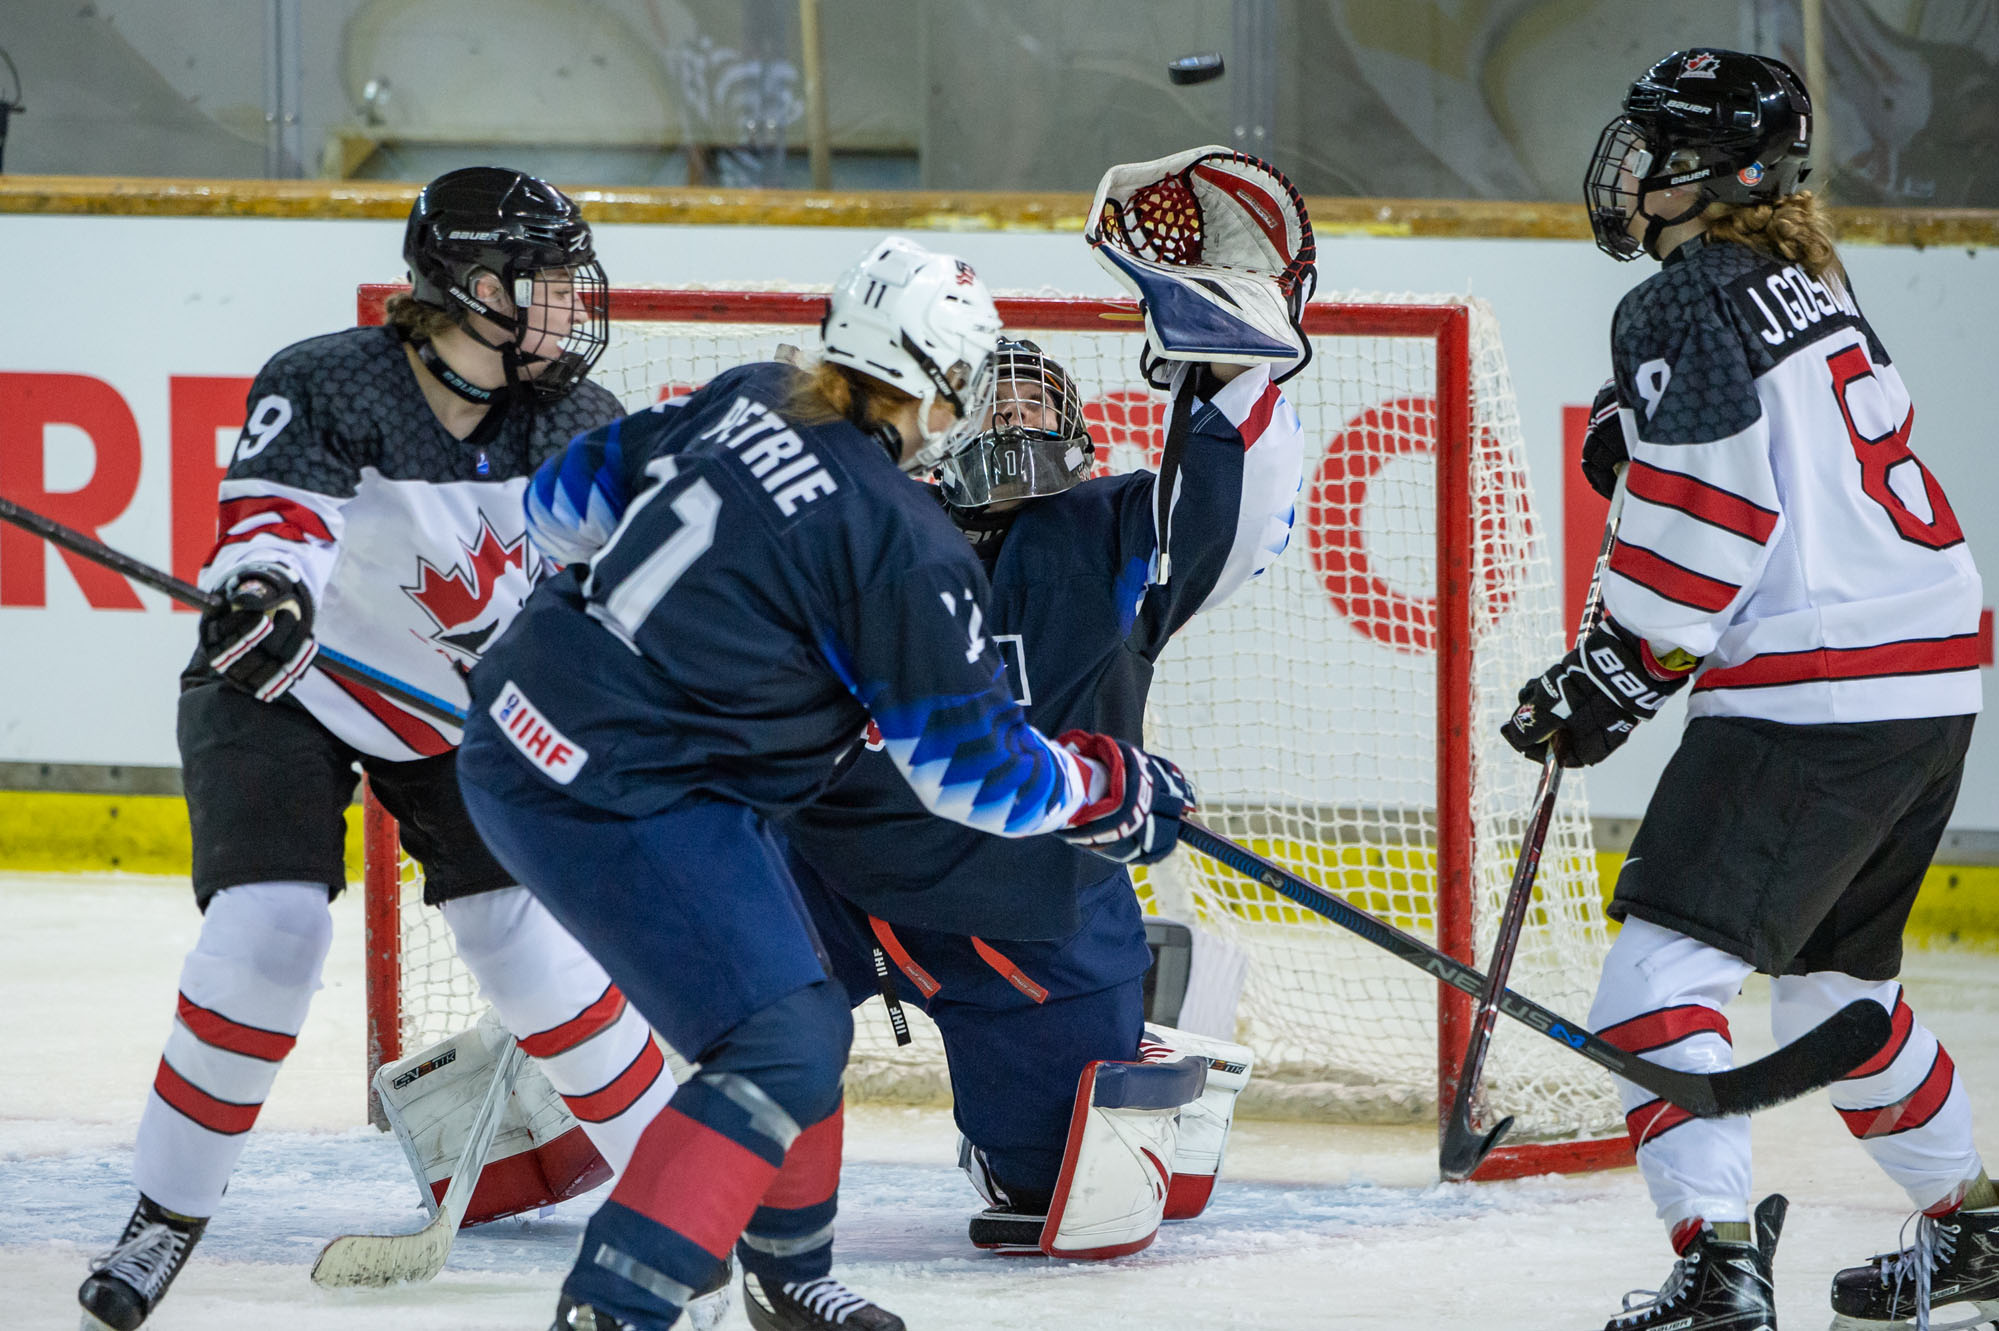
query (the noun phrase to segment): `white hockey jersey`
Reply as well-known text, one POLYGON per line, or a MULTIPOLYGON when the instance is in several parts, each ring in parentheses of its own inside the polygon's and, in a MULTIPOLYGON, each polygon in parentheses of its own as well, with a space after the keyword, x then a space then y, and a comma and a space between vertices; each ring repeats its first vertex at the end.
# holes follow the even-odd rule
POLYGON ((1969 714, 1980 710, 1978 627, 1983 593, 1960 526, 1940 485, 1909 448, 1914 418, 1909 392, 1849 292, 1836 276, 1819 280, 1743 245, 1695 240, 1619 303, 1611 342, 1630 462, 1622 523, 1603 585, 1604 606, 1617 622, 1650 641, 1706 658, 1692 684, 1690 715, 1735 715, 1806 724, 1969 714))
MULTIPOLYGON (((426 401, 396 334, 387 327, 361 327, 294 344, 271 358, 251 386, 248 419, 220 489, 218 541, 198 579, 210 591, 244 562, 271 562, 287 568, 312 594, 319 642, 432 695, 461 702, 466 695, 458 667, 470 667, 515 614, 543 570, 544 560, 527 539, 523 499, 529 474, 575 435, 624 414, 613 395, 587 381, 551 407, 515 404, 492 438, 479 446, 446 433, 426 401)), ((375 691, 313 669, 289 694, 342 741, 371 756, 403 761, 445 753, 460 741, 457 728, 403 708, 375 691)))

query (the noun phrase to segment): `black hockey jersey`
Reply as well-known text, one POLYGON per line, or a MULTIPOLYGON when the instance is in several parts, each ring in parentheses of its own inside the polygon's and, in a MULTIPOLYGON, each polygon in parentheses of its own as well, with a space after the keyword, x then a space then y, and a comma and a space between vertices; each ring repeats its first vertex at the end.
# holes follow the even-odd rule
MULTIPOLYGON (((1303 438, 1297 415, 1262 366, 1241 375, 1193 410, 1170 518, 1171 577, 1157 584, 1155 474, 1144 471, 1087 481, 1068 491, 1026 504, 1007 532, 991 570, 993 620, 989 631, 1004 650, 1011 688, 1037 727, 1053 735, 1073 728, 1105 732, 1138 744, 1155 663, 1172 634, 1200 610, 1217 604, 1266 567, 1287 544, 1301 481, 1303 438)), ((872 747, 826 794, 784 821, 793 848, 840 894, 887 922, 1000 939, 1061 939, 1078 928, 1077 891, 1108 876, 1112 866, 1053 837, 1009 842, 931 817, 900 783, 886 757, 872 747)))
POLYGON ((1844 283, 1834 274, 1820 280, 1744 245, 1694 240, 1619 303, 1611 341, 1629 455, 1626 503, 1602 592, 1612 617, 1648 640, 1706 658, 1691 687, 1690 714, 1749 716, 1803 725, 1966 714, 1980 710, 1978 627, 1983 592, 1957 519, 1940 485, 1910 449, 1915 413, 1901 377, 1844 283))
POLYGON ((768 816, 802 805, 824 789, 872 716, 901 775, 934 812, 1001 835, 1022 836, 1062 827, 1085 803, 1089 770, 1029 726, 1005 687, 1002 662, 986 627, 986 574, 925 487, 904 475, 879 442, 843 420, 804 424, 784 414, 799 371, 770 363, 728 370, 691 396, 585 434, 537 478, 528 512, 562 558, 579 559, 540 587, 473 674, 474 706, 487 711, 512 743, 460 756, 472 780, 479 762, 525 762, 575 800, 625 816, 646 816, 694 793, 740 802, 768 816))
MULTIPOLYGON (((588 381, 551 406, 516 403, 489 442, 474 446, 447 433, 424 397, 397 333, 389 327, 359 327, 293 344, 273 356, 252 382, 245 425, 220 488, 219 539, 198 580, 211 591, 235 568, 250 561, 281 564, 309 590, 315 605, 314 633, 322 644, 438 697, 463 697, 459 665, 469 666, 512 617, 545 567, 527 539, 521 501, 529 474, 577 434, 623 414, 613 395, 588 381)), ((289 694, 339 738, 366 754, 398 760, 441 754, 458 743, 458 728, 408 710, 371 689, 310 670, 289 694)))

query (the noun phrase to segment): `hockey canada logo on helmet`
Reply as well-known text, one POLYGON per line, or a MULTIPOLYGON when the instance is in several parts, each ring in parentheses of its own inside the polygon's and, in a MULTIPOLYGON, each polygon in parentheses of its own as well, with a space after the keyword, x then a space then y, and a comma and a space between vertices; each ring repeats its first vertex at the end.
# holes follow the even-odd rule
POLYGON ((917 427, 922 446, 900 462, 904 471, 926 475, 980 429, 994 398, 994 355, 1002 327, 991 296, 974 269, 958 257, 935 253, 903 237, 891 236, 874 245, 860 261, 841 276, 830 295, 822 329, 822 358, 905 392, 918 400, 917 427), (931 408, 942 401, 957 413, 951 424, 940 431, 931 429, 931 408))
POLYGON ((938 482, 953 509, 971 510, 1002 501, 1032 498, 1060 493, 1087 479, 1096 461, 1096 445, 1082 416, 1080 391, 1067 371, 1032 341, 1001 338, 995 356, 995 401, 978 434, 938 465, 938 482))
POLYGON ((1615 258, 1626 261, 1654 249, 1661 231, 1697 216, 1711 203, 1747 204, 1772 202, 1797 192, 1808 175, 1811 108, 1803 83, 1789 66, 1772 57, 1714 49, 1677 52, 1658 62, 1630 86, 1621 114, 1604 128, 1586 173, 1584 193, 1597 245, 1615 258), (1647 194, 1689 184, 1701 185, 1684 207, 1667 216, 1642 206, 1647 194), (1642 238, 1631 234, 1634 218, 1646 221, 1642 238))
POLYGON ((554 186, 518 171, 496 167, 472 167, 449 172, 426 185, 415 201, 406 226, 404 250, 416 300, 452 313, 472 337, 502 353, 509 379, 542 401, 559 400, 589 372, 608 345, 608 282, 595 258, 592 234, 574 202, 554 186), (477 291, 482 273, 498 280, 505 301, 488 302, 477 291), (497 340, 483 333, 474 316, 501 331, 497 340))

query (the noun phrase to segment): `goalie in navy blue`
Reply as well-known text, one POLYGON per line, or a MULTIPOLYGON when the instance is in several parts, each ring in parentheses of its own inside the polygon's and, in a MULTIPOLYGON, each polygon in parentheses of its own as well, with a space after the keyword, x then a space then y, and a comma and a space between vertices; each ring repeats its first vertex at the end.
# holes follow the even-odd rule
POLYGON ((538 534, 569 567, 540 588, 473 675, 473 707, 459 772, 469 808, 496 854, 588 947, 663 1037, 702 1066, 647 1129, 621 1182, 591 1222, 558 1310, 558 1327, 664 1329, 733 1249, 745 1268, 746 1311, 760 1331, 903 1325, 830 1276, 841 1136, 841 1079, 852 1021, 768 823, 817 797, 873 721, 904 780, 933 811, 1002 837, 1053 832, 1120 858, 1149 860, 1169 853, 1192 792, 1174 767, 1108 735, 1074 732, 1052 742, 1028 724, 1009 693, 988 626, 986 577, 976 558, 911 471, 928 469, 978 427, 992 398, 999 324, 984 285, 965 263, 894 238, 876 245, 835 287, 815 368, 763 363, 724 372, 686 400, 618 421, 571 444, 572 474, 592 477, 583 493, 538 488, 529 505, 538 534))
MULTIPOLYGON (((1909 448, 1916 417, 1898 369, 1858 305, 1805 179, 1812 110, 1801 80, 1780 60, 1697 48, 1669 55, 1636 80, 1591 161, 1585 189, 1599 246, 1622 260, 1649 254, 1663 267, 1620 301, 1611 336, 1613 378, 1593 410, 1585 473, 1602 490, 1621 467, 1625 502, 1603 579, 1603 620, 1570 655, 1524 687, 1505 737, 1537 762, 1552 742, 1565 763, 1601 762, 1677 690, 1689 693, 1689 723, 1647 807, 1608 909, 1624 925, 1606 960, 1589 1022, 1606 1040, 1670 1066, 1711 1071, 1734 1061, 1725 1008, 1752 972, 1770 974, 1774 1035, 1786 1043, 1854 1000, 1874 1000, 1893 1016, 1890 1044, 1828 1091, 1852 1133, 1919 1211, 1916 1245, 1833 1277, 1834 1328, 1903 1325, 1928 1318, 1931 1302, 1973 1301, 1987 1319, 1999 1312, 1999 1199, 1973 1141, 1970 1105, 1948 1055, 1913 1014, 1898 982, 1904 922, 1953 807, 1980 694, 1977 643, 1982 587, 1946 493, 1909 448)), ((1659 1295, 1610 1320, 1609 1331, 1745 1331, 1775 1323, 1771 1259, 1785 1210, 1780 1196, 1752 1208, 1749 1121, 1697 1118, 1622 1082, 1628 1126, 1651 1196, 1681 1258, 1659 1295)))

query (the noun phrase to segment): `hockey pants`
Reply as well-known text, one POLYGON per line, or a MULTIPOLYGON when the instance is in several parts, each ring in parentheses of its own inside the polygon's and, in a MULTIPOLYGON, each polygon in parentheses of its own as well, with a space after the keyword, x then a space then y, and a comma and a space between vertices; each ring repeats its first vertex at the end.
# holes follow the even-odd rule
MULTIPOLYGON (((1972 1141, 1969 1100, 1948 1056, 1933 1035, 1915 1020, 1897 981, 1864 981, 1834 971, 1772 978, 1772 1028, 1779 1043, 1790 1042, 1856 999, 1871 998, 1893 1013, 1893 1036, 1884 1051, 1829 1089, 1830 1103, 1888 1177, 1905 1189, 1917 1210, 1948 1209, 1983 1166, 1972 1141)), ((1627 920, 1606 959, 1589 1024, 1613 1045, 1675 1069, 1710 1072, 1734 1066, 1730 1029, 1722 1011, 1753 970, 1748 961, 1634 916, 1627 920)), ((1658 1214, 1678 1244, 1697 1234, 1700 1222, 1748 1221, 1751 1192, 1749 1119, 1699 1119, 1627 1082, 1619 1082, 1628 1129, 1658 1214)))

